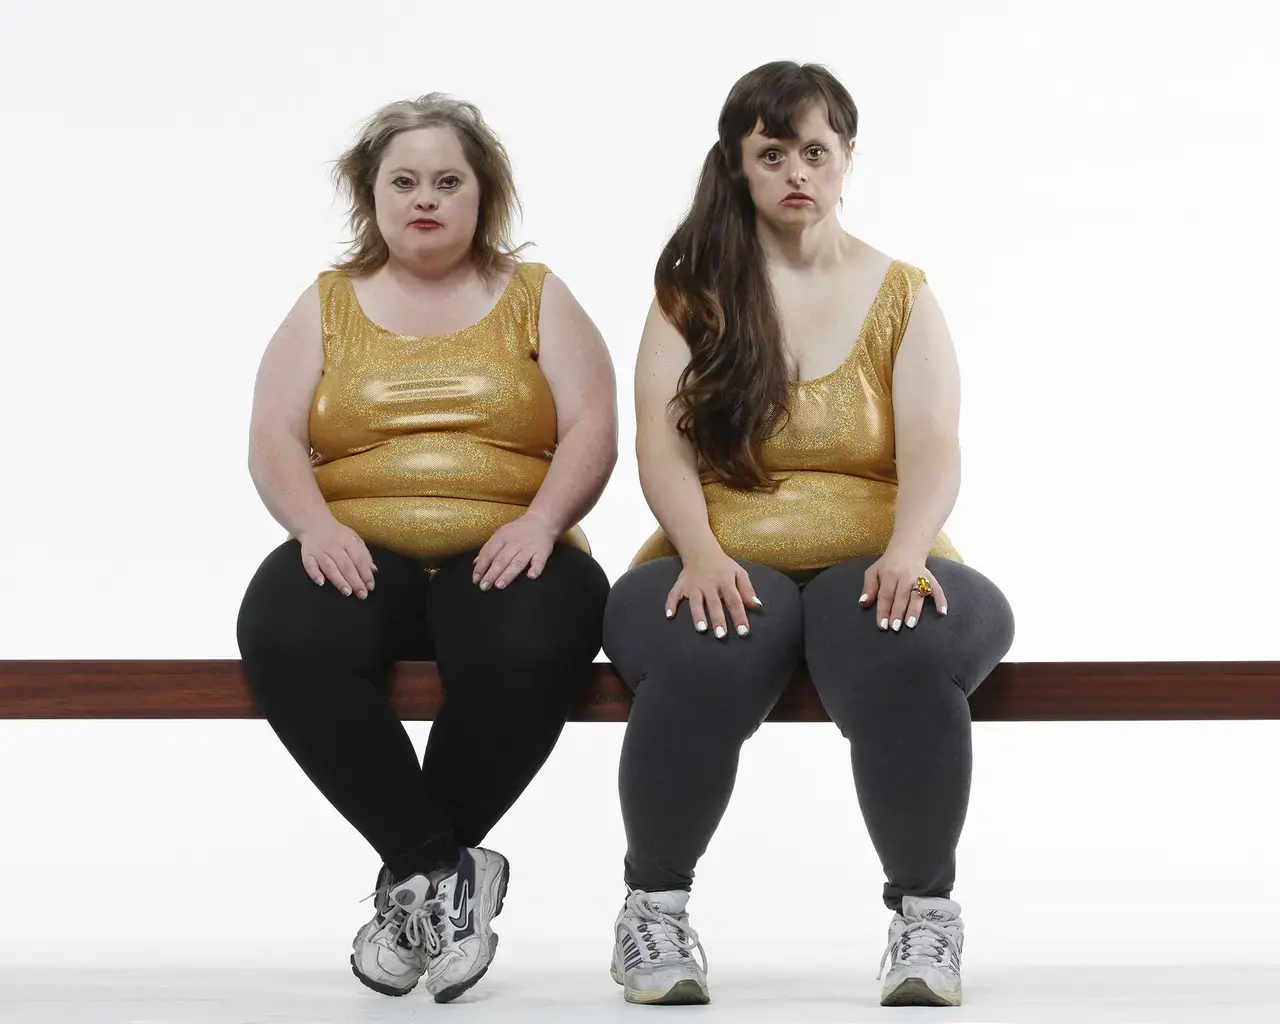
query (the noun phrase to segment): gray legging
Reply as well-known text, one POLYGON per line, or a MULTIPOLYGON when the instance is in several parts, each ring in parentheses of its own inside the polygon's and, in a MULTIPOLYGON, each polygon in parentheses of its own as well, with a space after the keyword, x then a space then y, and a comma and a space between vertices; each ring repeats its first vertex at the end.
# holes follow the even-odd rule
POLYGON ((830 567, 802 587, 781 572, 756 563, 743 563, 762 602, 762 611, 750 611, 751 634, 720 639, 695 631, 685 602, 673 620, 666 619, 664 600, 682 568, 678 558, 659 559, 631 569, 614 586, 606 608, 603 648, 635 695, 621 755, 620 792, 628 843, 624 877, 629 887, 650 892, 690 888, 696 864, 720 822, 733 789, 740 748, 762 723, 803 658, 828 714, 850 742, 858 801, 886 875, 884 903, 897 911, 903 896, 949 897, 954 882, 955 853, 967 809, 971 777, 971 723, 967 699, 1010 649, 1015 628, 1011 607, 996 586, 972 567, 932 556, 926 564, 946 592, 949 615, 942 617, 930 598, 915 629, 879 631, 874 608, 859 608, 865 570, 876 560, 865 556, 830 567))

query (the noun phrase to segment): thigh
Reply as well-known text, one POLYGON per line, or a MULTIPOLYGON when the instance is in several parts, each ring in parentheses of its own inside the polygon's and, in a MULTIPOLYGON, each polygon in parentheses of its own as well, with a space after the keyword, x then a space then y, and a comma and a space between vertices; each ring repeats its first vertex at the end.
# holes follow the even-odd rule
POLYGON ((344 595, 329 582, 318 586, 302 567, 299 542, 291 538, 268 555, 248 585, 237 620, 237 641, 243 658, 315 658, 367 669, 398 658, 425 656, 426 574, 414 561, 378 546, 369 548, 379 569, 374 588, 365 600, 344 595))
POLYGON ((628 571, 613 587, 605 613, 604 650, 627 685, 638 692, 650 683, 680 687, 684 698, 692 702, 701 694, 713 695, 718 699, 743 699, 753 705, 765 699, 771 707, 794 671, 801 657, 802 617, 799 588, 791 579, 774 569, 754 563, 743 563, 763 605, 748 611, 752 629, 745 638, 732 633, 720 640, 709 631, 699 633, 694 626, 683 602, 672 619, 665 617, 665 599, 681 571, 681 559, 673 557, 649 561, 628 571))
POLYGON ((864 675, 885 669, 896 673, 912 665, 943 671, 969 696, 1010 650, 1015 630, 1012 609, 999 587, 972 567, 949 559, 929 557, 925 564, 947 593, 948 615, 940 615, 931 599, 926 599, 920 621, 915 628, 883 631, 876 625, 874 608, 861 608, 858 603, 866 571, 878 558, 872 556, 845 561, 819 574, 806 586, 803 597, 806 658, 819 684, 819 676, 864 675))
POLYGON ((472 565, 476 552, 460 555, 443 564, 430 583, 428 602, 430 629, 443 673, 448 664, 462 660, 472 664, 555 666, 589 665, 600 649, 602 621, 610 586, 605 572, 591 556, 577 548, 557 542, 539 578, 530 580, 523 572, 505 588, 482 591, 472 581, 472 565))

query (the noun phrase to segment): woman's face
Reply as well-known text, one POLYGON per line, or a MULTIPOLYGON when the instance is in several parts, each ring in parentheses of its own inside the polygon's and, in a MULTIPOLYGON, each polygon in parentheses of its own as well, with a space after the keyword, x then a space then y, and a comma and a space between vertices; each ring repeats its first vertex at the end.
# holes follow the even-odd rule
POLYGON ((826 104, 819 98, 800 111, 796 125, 798 137, 792 140, 777 140, 764 136, 761 122, 742 141, 743 169, 757 214, 780 231, 792 231, 811 225, 834 213, 841 195, 852 147, 844 143, 828 123, 826 104))
POLYGON ((481 195, 479 183, 452 128, 435 126, 404 131, 395 136, 386 148, 374 182, 374 195, 377 225, 392 254, 403 260, 420 263, 424 257, 459 255, 469 250, 476 230, 481 195))

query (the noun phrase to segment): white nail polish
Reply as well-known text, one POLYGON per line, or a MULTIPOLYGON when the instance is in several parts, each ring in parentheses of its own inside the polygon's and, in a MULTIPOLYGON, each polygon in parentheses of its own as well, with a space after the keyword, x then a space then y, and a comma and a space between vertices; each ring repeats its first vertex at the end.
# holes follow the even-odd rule
POLYGON ((480 588, 482 591, 486 591, 490 588, 490 584, 487 581, 480 584, 480 588))
POLYGON ((910 628, 914 628, 917 622, 916 618, 913 616, 907 619, 906 625, 910 628))
POLYGON ((753 600, 756 607, 762 607, 762 602, 757 596, 753 600))
POLYGON ((739 625, 737 628, 737 632, 739 636, 745 636, 749 631, 747 625, 739 625))
POLYGON ((722 626, 717 626, 714 631, 715 636, 718 638, 724 638, 727 634, 727 630, 722 626))
POLYGON ((859 603, 867 602, 868 598, 868 595, 864 593, 860 596, 859 603))
POLYGON ((696 624, 696 629, 699 631, 705 631, 707 627, 707 622, 700 620, 696 624))
POLYGON ((947 615, 947 609, 945 606, 940 609, 940 614, 944 616, 947 615))
POLYGON ((886 618, 881 620, 880 625, 880 629, 888 629, 889 620, 886 618))
POLYGON ((892 627, 894 631, 899 631, 901 627, 902 623, 900 619, 895 619, 892 627))
POLYGON ((667 618, 670 619, 674 617, 674 611, 668 608, 665 613, 667 618))

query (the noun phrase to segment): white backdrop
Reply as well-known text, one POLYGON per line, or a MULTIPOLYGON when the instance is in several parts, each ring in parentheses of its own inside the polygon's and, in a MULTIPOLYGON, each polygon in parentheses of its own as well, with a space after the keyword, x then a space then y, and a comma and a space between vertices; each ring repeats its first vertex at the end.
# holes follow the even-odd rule
MULTIPOLYGON (((0 590, 0 658, 235 658, 234 619, 245 582, 281 533, 258 502, 244 466, 252 378, 264 344, 297 295, 343 240, 325 164, 380 103, 437 89, 475 100, 510 148, 527 212, 521 236, 568 283, 605 335, 619 370, 623 455, 607 494, 584 525, 612 579, 653 526, 635 477, 630 374, 657 251, 684 209, 726 92, 739 75, 772 58, 824 61, 847 83, 863 119, 842 218, 859 237, 926 270, 951 324, 964 374, 964 487, 948 531, 968 560, 1007 591, 1019 619, 1012 660, 1276 659, 1280 646, 1272 622, 1276 576, 1273 380, 1280 366, 1268 289, 1277 273, 1274 14, 1265 3, 977 2, 652 3, 629 11, 588 3, 309 3, 3 5, 0 70, 3 134, 3 529, 7 586, 0 590)), ((374 857, 306 782, 263 723, 0 723, 0 940, 14 954, 73 936, 101 955, 136 941, 310 942, 336 958, 365 913, 374 857)), ((1212 957, 1276 957, 1280 903, 1273 804, 1280 725, 1212 724, 979 725, 974 796, 956 893, 970 923, 969 958, 1037 959, 1066 942, 1075 958, 1161 959, 1173 945, 1212 957)), ((857 814, 844 744, 831 726, 768 726, 747 746, 736 800, 701 870, 692 913, 707 942, 768 933, 769 906, 787 907, 788 934, 879 941, 886 924, 879 869, 857 814)), ((512 894, 500 930, 513 940, 594 940, 603 965, 619 896, 622 834, 614 783, 621 727, 575 725, 491 842, 514 860, 512 894)))

